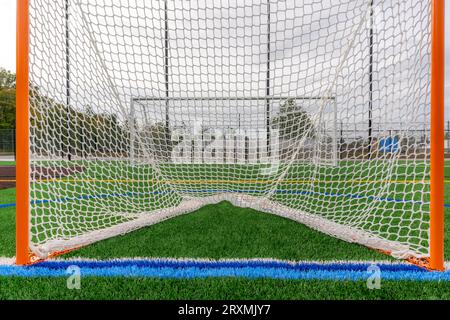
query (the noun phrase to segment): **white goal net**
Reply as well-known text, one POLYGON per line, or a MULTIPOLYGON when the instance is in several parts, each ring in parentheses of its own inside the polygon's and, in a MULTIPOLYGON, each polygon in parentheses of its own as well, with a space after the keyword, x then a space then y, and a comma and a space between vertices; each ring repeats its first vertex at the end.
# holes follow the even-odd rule
POLYGON ((429 255, 429 174, 431 1, 309 0, 151 0, 68 0, 64 1, 30 0, 30 248, 37 257, 43 257, 137 229, 199 208, 205 205, 224 201, 289 218, 332 236, 385 251, 398 258, 423 258, 429 255))

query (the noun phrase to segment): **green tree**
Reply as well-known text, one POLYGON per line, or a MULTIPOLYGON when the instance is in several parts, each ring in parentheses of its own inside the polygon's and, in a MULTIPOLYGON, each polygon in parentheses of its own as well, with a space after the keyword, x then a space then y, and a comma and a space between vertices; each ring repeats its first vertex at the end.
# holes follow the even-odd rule
POLYGON ((301 138, 305 136, 310 137, 315 137, 315 132, 314 125, 309 115, 301 106, 297 105, 296 100, 292 98, 287 100, 281 105, 280 110, 277 116, 273 119, 272 124, 273 128, 278 128, 280 135, 280 137, 286 139, 286 138, 293 139, 301 138))
POLYGON ((144 126, 143 131, 141 136, 145 137, 145 141, 149 144, 151 150, 155 156, 159 160, 165 160, 169 159, 172 149, 172 142, 170 138, 170 132, 168 135, 165 123, 161 122, 157 122, 157 123, 144 126))
POLYGON ((9 71, 5 69, 0 67, 0 90, 3 89, 10 89, 15 87, 15 74, 10 72, 9 71))
MULTIPOLYGON (((126 154, 129 150, 129 129, 127 123, 122 123, 116 115, 100 113, 90 106, 84 107, 78 105, 68 106, 42 94, 39 88, 30 84, 30 127, 32 131, 34 153, 52 154, 64 157, 68 155, 95 156, 120 156, 126 154)), ((0 129, 15 129, 15 101, 16 97, 15 88, 15 75, 0 67, 0 129)), ((155 143, 155 149, 160 154, 167 154, 167 148, 163 146, 166 142, 161 138, 163 130, 159 124, 155 124, 150 130, 150 135, 155 143)))
POLYGON ((15 97, 16 99, 15 89, 11 88, 0 89, 0 129, 11 129, 15 128, 15 97))
POLYGON ((15 75, 12 73, 0 67, 0 129, 11 129, 15 128, 15 100, 16 96, 15 91, 15 75))

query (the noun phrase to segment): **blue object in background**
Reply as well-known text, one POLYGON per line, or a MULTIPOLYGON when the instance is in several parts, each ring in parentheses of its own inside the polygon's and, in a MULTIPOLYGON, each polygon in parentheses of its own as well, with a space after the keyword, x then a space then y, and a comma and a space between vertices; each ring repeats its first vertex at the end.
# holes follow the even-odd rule
POLYGON ((390 152, 397 153, 399 150, 399 140, 398 136, 394 136, 392 143, 392 151, 390 152))
POLYGON ((379 151, 387 153, 395 153, 399 151, 399 140, 398 136, 391 137, 389 136, 387 137, 381 138, 379 141, 379 151))

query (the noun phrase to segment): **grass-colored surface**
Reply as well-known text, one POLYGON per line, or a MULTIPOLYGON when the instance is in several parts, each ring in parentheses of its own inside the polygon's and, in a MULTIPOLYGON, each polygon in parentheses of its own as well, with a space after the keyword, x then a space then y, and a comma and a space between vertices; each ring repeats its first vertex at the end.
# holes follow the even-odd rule
POLYGON ((157 174, 150 165, 134 165, 126 161, 52 161, 35 162, 35 170, 40 178, 31 185, 32 199, 36 201, 31 214, 31 238, 33 243, 39 244, 60 236, 74 237, 90 231, 116 225, 133 219, 129 213, 140 214, 158 209, 178 206, 186 196, 208 196, 223 193, 265 195, 273 191, 270 199, 300 212, 307 212, 339 223, 351 221, 351 225, 386 239, 407 243, 414 252, 425 255, 428 250, 429 204, 429 178, 427 165, 423 162, 375 160, 371 161, 341 161, 338 166, 316 166, 309 163, 298 163, 288 166, 281 164, 275 168, 268 165, 218 164, 161 164, 157 174), (61 177, 53 177, 44 170, 72 172, 61 177))
MULTIPOLYGON (((155 225, 141 229, 125 235, 108 239, 64 255, 68 257, 98 258, 103 259, 115 257, 199 257, 220 258, 275 258, 291 260, 345 260, 390 259, 384 255, 359 245, 348 243, 322 234, 294 221, 244 208, 237 208, 225 202, 219 204, 206 206, 192 213, 177 217, 155 225)), ((15 208, 6 208, 0 210, 0 228, 3 232, 0 238, 0 256, 15 256, 14 235, 15 231, 14 220, 15 208)), ((0 191, 0 198, 7 203, 14 201, 14 189, 0 191)))
POLYGON ((380 290, 368 290, 365 282, 311 281, 291 281, 262 279, 254 280, 223 278, 186 280, 115 278, 82 278, 80 290, 67 290, 66 278, 33 278, 29 279, 17 278, 0 278, 0 299, 173 299, 300 299, 450 299, 450 283, 438 283, 402 282, 382 281, 380 290))
POLYGON ((10 189, 6 189, 0 190, 0 204, 13 203, 15 203, 16 188, 10 188, 10 189))
POLYGON ((15 161, 0 161, 0 166, 13 166, 15 165, 15 161))
MULTIPOLYGON (((34 241, 41 241, 62 232, 73 236, 91 229, 117 224, 130 218, 119 213, 134 212, 138 214, 143 211, 177 205, 180 200, 179 193, 188 190, 199 192, 204 195, 215 194, 207 190, 250 190, 263 192, 273 185, 273 176, 262 174, 263 165, 166 165, 161 167, 161 172, 170 182, 162 183, 156 180, 152 169, 147 165, 132 166, 124 161, 99 162, 95 161, 49 161, 37 163, 37 166, 55 169, 81 167, 81 171, 55 178, 50 175, 33 184, 32 199, 37 200, 51 200, 55 202, 35 204, 32 218, 34 241)), ((381 232, 395 240, 401 239, 427 248, 428 205, 423 202, 428 200, 427 170, 422 162, 400 161, 391 167, 384 161, 372 161, 370 165, 366 161, 342 162, 338 167, 322 167, 312 176, 310 171, 314 167, 306 164, 297 164, 289 169, 284 180, 275 188, 279 191, 294 191, 300 194, 276 193, 272 198, 288 206, 334 219, 341 218, 357 220, 361 217, 359 226, 370 231, 381 232), (382 197, 386 200, 374 200, 370 195, 382 197), (329 192, 344 195, 339 197, 330 196, 329 192), (406 201, 395 202, 388 199, 397 199, 406 201), (420 178, 425 178, 424 182, 416 181, 420 178), (361 198, 351 196, 364 194, 361 198), (408 203, 411 199, 418 203, 408 203)), ((230 233, 230 229, 216 230, 217 221, 226 220, 226 224, 233 224, 229 216, 236 217, 234 225, 243 226, 241 232, 247 236, 247 228, 251 228, 254 217, 261 215, 252 210, 235 208, 225 203, 215 207, 204 208, 195 214, 178 218, 159 226, 152 227, 147 240, 138 232, 128 236, 137 238, 131 242, 149 241, 160 243, 157 238, 162 234, 172 234, 173 243, 178 242, 183 235, 176 229, 183 229, 192 221, 199 224, 201 232, 215 239, 220 244, 224 242, 218 235, 230 233), (220 212, 226 212, 219 215, 211 214, 220 212)), ((310 231, 294 222, 275 217, 259 219, 255 232, 264 225, 271 231, 271 224, 280 221, 289 226, 286 234, 296 234, 310 231)), ((152 246, 145 254, 182 256, 187 248, 177 250, 177 244, 172 244, 170 254, 163 250, 163 245, 152 246)), ((14 203, 13 190, 2 190, 0 194, 0 203, 14 203)), ((285 257, 292 253, 294 258, 317 256, 316 252, 301 249, 302 254, 292 252, 276 257, 285 257)), ((13 251, 10 237, 6 236, 5 244, 0 251, 10 255, 13 251)), ((208 256, 215 252, 225 253, 216 247, 202 254, 208 256)), ((13 213, 13 208, 4 208, 5 219, 13 213)), ((245 257, 244 251, 235 251, 230 255, 239 254, 245 257)), ((247 240, 260 244, 248 234, 247 240)), ((275 254, 269 251, 261 254, 269 256, 275 254)), ((322 233, 317 242, 324 241, 322 233)), ((445 202, 450 203, 449 192, 445 202)), ((327 258, 327 251, 320 253, 327 258)), ((197 234, 189 237, 194 238, 200 233, 196 230, 197 234)), ((196 254, 200 254, 195 243, 196 254)), ((280 167, 278 173, 286 168, 280 167)), ((285 240, 279 239, 280 244, 285 240)))
MULTIPOLYGON (((257 257, 296 260, 381 260, 390 258, 361 246, 344 242, 315 231, 293 221, 248 209, 232 207, 228 202, 204 207, 197 211, 121 236, 105 240, 65 255, 69 257, 101 258, 122 257, 251 258, 257 257)), ((365 282, 313 281, 274 280, 264 279, 255 280, 222 278, 185 280, 115 278, 101 278, 87 277, 82 279, 82 290, 67 290, 65 278, 0 278, 0 299, 179 299, 450 299, 450 284, 434 282, 383 281, 381 290, 368 290, 365 282)), ((14 253, 15 231, 15 208, 0 209, 0 256, 12 257, 14 253)), ((112 182, 90 182, 94 189, 89 189, 89 182, 83 183, 83 188, 75 187, 73 183, 59 183, 57 194, 51 193, 52 183, 42 188, 42 193, 56 197, 64 190, 65 194, 79 195, 81 190, 89 195, 91 191, 111 192, 112 182)), ((112 209, 126 205, 127 198, 119 200, 113 197, 109 199, 81 200, 65 203, 64 208, 92 214, 96 209, 85 209, 96 200, 97 209, 102 205, 112 209)), ((0 203, 15 203, 15 189, 0 190, 0 203)), ((446 259, 450 258, 450 210, 446 208, 446 259)), ((90 177, 114 176, 113 172, 103 172, 97 167, 92 167, 90 177)), ((129 182, 115 185, 114 190, 120 192, 130 187, 129 182)), ((140 205, 145 206, 156 198, 141 198, 140 205)), ((211 172, 205 170, 197 173, 205 180, 211 172)), ((320 189, 335 182, 328 182, 315 185, 320 189)), ((144 188, 136 181, 134 191, 144 188)), ((450 203, 450 193, 446 191, 446 203, 450 203)), ((76 177, 82 178, 90 171, 86 171, 76 177)), ((346 188, 361 188, 360 184, 346 188)), ((229 187, 235 188, 236 184, 230 183, 229 187)), ((333 180, 332 175, 326 179, 333 180)))
POLYGON ((361 246, 349 243, 330 237, 290 220, 258 212, 251 209, 237 208, 225 202, 215 205, 208 205, 193 213, 177 217, 156 225, 141 229, 126 235, 112 238, 74 252, 66 256, 77 256, 105 259, 109 257, 191 257, 220 259, 221 258, 274 258, 292 260, 357 260, 382 259, 386 256, 361 246))

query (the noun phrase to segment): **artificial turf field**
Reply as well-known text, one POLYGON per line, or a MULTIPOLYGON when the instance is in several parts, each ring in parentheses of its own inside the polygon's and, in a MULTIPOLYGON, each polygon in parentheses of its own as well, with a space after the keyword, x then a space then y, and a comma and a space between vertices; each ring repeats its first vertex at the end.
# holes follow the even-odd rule
MULTIPOLYGON (((66 257, 77 257, 102 259, 140 257, 201 258, 221 259, 228 258, 269 258, 298 261, 303 260, 325 261, 340 260, 391 260, 390 258, 361 246, 344 242, 312 230, 294 221, 244 208, 235 208, 231 204, 224 202, 219 204, 206 206, 194 212, 121 236, 99 242, 66 255, 66 257)), ((229 278, 182 279, 130 278, 116 277, 104 278, 90 277, 82 278, 82 290, 67 290, 65 278, 50 278, 44 277, 34 278, 6 277, 0 280, 0 298, 46 299, 50 298, 77 299, 450 299, 450 282, 382 281, 381 290, 368 290, 365 281, 285 280, 229 278)), ((13 257, 15 240, 14 207, 0 208, 0 257, 13 257)), ((0 190, 0 203, 14 203, 15 189, 0 190)), ((446 257, 450 256, 450 243, 446 241, 446 257)), ((446 227, 446 239, 450 239, 450 228, 446 227)), ((450 211, 446 208, 446 216, 449 217, 450 211)), ((450 202, 447 192, 446 204, 450 202)), ((446 219, 448 227, 450 220, 446 219)))

